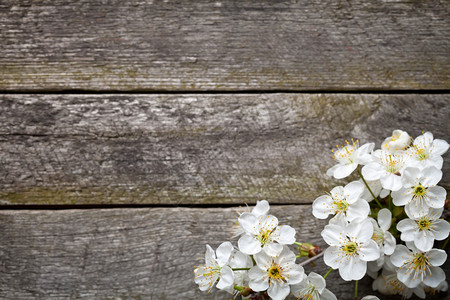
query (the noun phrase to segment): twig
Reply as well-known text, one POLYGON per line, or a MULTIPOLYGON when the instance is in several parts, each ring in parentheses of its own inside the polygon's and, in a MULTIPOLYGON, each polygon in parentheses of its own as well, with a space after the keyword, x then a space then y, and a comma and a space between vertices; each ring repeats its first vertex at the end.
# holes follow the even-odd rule
POLYGON ((324 251, 320 252, 320 253, 316 255, 311 258, 307 259, 307 260, 300 263, 299 265, 302 266, 306 265, 311 262, 312 262, 317 259, 323 256, 324 255, 324 251))

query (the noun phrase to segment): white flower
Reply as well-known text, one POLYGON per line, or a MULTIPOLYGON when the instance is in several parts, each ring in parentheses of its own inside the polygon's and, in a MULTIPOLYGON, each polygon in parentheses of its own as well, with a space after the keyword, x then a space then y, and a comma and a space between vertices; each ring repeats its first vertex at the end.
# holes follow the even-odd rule
POLYGON ((241 286, 247 286, 249 281, 248 275, 248 271, 242 269, 249 268, 253 267, 253 263, 250 256, 246 255, 239 251, 234 251, 230 259, 228 266, 232 268, 240 269, 233 271, 234 277, 233 284, 228 287, 223 289, 224 290, 232 294, 238 294, 238 291, 234 289, 234 285, 241 286))
POLYGON ((395 251, 396 241, 394 237, 389 231, 391 225, 392 217, 392 213, 386 208, 382 208, 378 213, 378 225, 374 219, 370 219, 372 223, 373 227, 373 232, 372 239, 376 242, 380 249, 382 253, 386 255, 390 255, 395 251))
POLYGON ((378 272, 382 267, 384 263, 386 255, 390 255, 395 251, 396 241, 393 235, 388 231, 391 225, 392 217, 392 213, 386 208, 382 208, 378 213, 378 222, 371 218, 369 219, 372 223, 373 227, 373 233, 372 238, 377 244, 380 250, 380 257, 375 261, 368 262, 367 267, 367 274, 374 279, 378 276, 378 272))
MULTIPOLYGON (((269 202, 266 200, 260 200, 262 201, 257 201, 257 205, 253 208, 251 212, 250 212, 248 208, 242 212, 238 212, 239 216, 243 214, 244 213, 250 213, 258 217, 262 215, 267 215, 268 212, 270 208, 269 202)), ((239 236, 245 233, 245 231, 242 227, 238 220, 237 220, 235 225, 231 228, 232 236, 232 238, 239 236)))
POLYGON ((431 250, 435 240, 443 240, 449 235, 450 229, 450 224, 446 221, 442 219, 439 219, 443 212, 443 208, 437 209, 429 208, 431 209, 427 213, 411 219, 402 219, 397 225, 397 229, 402 232, 400 237, 403 241, 414 242, 414 245, 420 250, 425 252, 431 250))
POLYGON ((433 166, 422 169, 422 171, 417 168, 409 167, 404 170, 403 181, 403 187, 399 190, 392 193, 393 203, 397 206, 401 206, 405 205, 405 211, 410 218, 414 218, 422 216, 428 211, 429 207, 436 208, 441 208, 445 205, 446 191, 443 187, 437 186, 435 185, 442 179, 442 171, 433 166))
POLYGON ((381 293, 385 295, 400 295, 407 299, 411 297, 413 293, 421 298, 425 298, 425 293, 423 287, 419 286, 414 288, 409 288, 399 281, 397 277, 397 272, 398 268, 393 265, 390 259, 390 256, 386 256, 383 267, 382 274, 375 279, 372 285, 373 290, 377 290, 381 293))
POLYGON ((244 213, 239 218, 239 222, 245 231, 245 233, 238 241, 239 250, 246 254, 251 255, 258 253, 263 249, 268 255, 275 256, 279 254, 283 248, 283 245, 293 244, 295 241, 295 229, 287 225, 278 226, 278 220, 275 216, 269 215, 262 215, 258 217, 252 214, 244 213))
POLYGON ((382 149, 387 151, 392 154, 400 150, 405 150, 411 143, 411 138, 407 132, 400 130, 394 130, 391 137, 386 138, 382 144, 382 149))
POLYGON ((367 268, 367 261, 372 261, 378 259, 380 255, 380 251, 375 241, 371 240, 373 233, 373 227, 370 220, 366 219, 362 221, 356 220, 347 224, 343 222, 328 224, 321 233, 323 238, 330 246, 325 250, 324 257, 324 263, 334 269, 339 269, 339 273, 342 278, 347 281, 352 280, 359 280, 365 275, 367 268))
POLYGON ((195 283, 198 284, 201 291, 210 290, 217 281, 216 287, 219 289, 226 289, 233 285, 234 278, 232 269, 227 265, 233 250, 233 245, 229 242, 224 242, 216 249, 216 253, 209 245, 206 245, 205 261, 205 265, 199 267, 194 271, 195 275, 195 283))
POLYGON ((344 217, 344 220, 351 221, 357 218, 367 218, 370 211, 369 203, 360 197, 364 190, 364 186, 360 181, 355 181, 348 184, 344 187, 340 186, 336 187, 331 190, 330 195, 324 195, 319 197, 314 201, 312 206, 313 210, 313 214, 316 218, 325 219, 331 214, 340 217, 344 217))
POLYGON ((339 163, 327 170, 326 174, 329 176, 333 176, 337 179, 341 179, 348 176, 357 168, 358 164, 366 164, 372 160, 370 154, 374 147, 374 143, 367 143, 359 147, 359 142, 358 140, 354 142, 352 138, 352 145, 347 140, 346 143, 348 145, 342 147, 335 151, 333 149, 332 152, 334 153, 333 158, 339 163))
POLYGON ((420 285, 421 282, 430 287, 437 287, 445 278, 445 273, 439 266, 445 262, 447 255, 444 250, 436 249, 432 249, 426 252, 422 252, 416 248, 412 243, 406 242, 407 246, 412 249, 410 251, 405 245, 397 245, 395 251, 391 256, 391 261, 394 266, 399 267, 397 274, 398 279, 410 288, 414 288, 420 285))
POLYGON ((250 281, 249 286, 253 291, 263 291, 267 290, 269 296, 275 300, 281 300, 286 298, 290 292, 290 285, 296 284, 302 281, 305 276, 303 267, 295 264, 296 255, 285 245, 279 255, 274 257, 268 255, 262 251, 253 256, 257 264, 257 265, 250 269, 249 274, 250 281))
POLYGON ((408 158, 404 152, 399 151, 394 154, 388 152, 383 150, 376 150, 373 154, 374 161, 366 165, 362 169, 362 174, 365 179, 371 181, 376 180, 380 180, 382 187, 386 189, 394 191, 399 190, 402 186, 401 176, 404 168, 406 164, 408 158))
POLYGON ((443 164, 443 160, 442 156, 449 148, 449 144, 445 140, 437 139, 433 140, 433 136, 431 132, 426 132, 422 135, 417 137, 414 141, 412 146, 408 150, 409 155, 410 153, 412 160, 408 163, 412 166, 415 166, 420 168, 424 168, 430 166, 434 166, 439 169, 441 169, 443 164))
POLYGON ((326 282, 324 278, 316 273, 312 272, 298 284, 291 286, 291 290, 293 295, 299 300, 337 300, 336 296, 332 292, 326 288, 326 282))
POLYGON ((372 284, 372 288, 374 291, 378 291, 382 294, 387 295, 401 295, 405 299, 409 299, 414 292, 419 298, 425 299, 426 296, 423 287, 419 286, 414 288, 409 288, 400 281, 398 280, 396 272, 385 272, 383 269, 383 273, 374 280, 372 284))

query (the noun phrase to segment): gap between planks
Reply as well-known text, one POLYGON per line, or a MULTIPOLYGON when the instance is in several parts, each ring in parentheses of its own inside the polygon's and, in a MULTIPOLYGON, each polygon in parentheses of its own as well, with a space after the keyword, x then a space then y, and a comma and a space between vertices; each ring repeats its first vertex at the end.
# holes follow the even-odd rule
POLYGON ((218 89, 212 90, 177 90, 173 91, 167 90, 152 90, 148 89, 142 90, 109 90, 105 91, 91 90, 84 90, 73 89, 69 90, 0 90, 0 94, 12 94, 43 95, 47 94, 52 95, 82 95, 86 94, 99 95, 122 94, 145 95, 177 95, 181 94, 192 95, 202 95, 241 94, 315 94, 379 94, 386 95, 409 94, 450 94, 450 89, 396 89, 392 90, 378 89, 344 89, 334 90, 330 89, 318 90, 285 90, 281 89, 261 90, 222 90, 218 89))

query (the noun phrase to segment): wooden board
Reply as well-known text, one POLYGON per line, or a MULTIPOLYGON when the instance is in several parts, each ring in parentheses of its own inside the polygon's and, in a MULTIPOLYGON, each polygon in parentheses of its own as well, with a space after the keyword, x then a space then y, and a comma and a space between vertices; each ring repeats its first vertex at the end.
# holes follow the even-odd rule
MULTIPOLYGON (((207 242, 214 248, 230 238, 230 229, 236 220, 236 208, 167 208, 64 210, 6 210, 0 211, 0 279, 0 298, 5 299, 207 299, 230 299, 224 294, 209 294, 200 292, 192 279, 194 266, 202 264, 207 242)), ((310 205, 296 206, 271 206, 271 213, 279 217, 280 223, 293 226, 297 231, 297 242, 309 241, 324 246, 320 233, 326 223, 313 218, 310 205)), ((330 288, 342 299, 351 299, 353 292, 353 284, 342 281, 337 272, 332 272, 327 282, 330 288)), ((315 267, 306 267, 307 273, 313 270, 323 275, 329 269, 320 261, 315 267)), ((366 294, 370 291, 370 279, 361 283, 361 291, 366 294)))
POLYGON ((7 91, 95 90, 102 91, 162 91, 313 90, 393 90, 448 89, 450 82, 450 58, 448 54, 450 46, 450 3, 446 1, 391 1, 381 0, 335 1, 329 0, 295 1, 214 1, 208 0, 194 1, 188 5, 184 1, 122 0, 100 1, 85 0, 77 1, 54 0, 48 1, 29 1, 3 0, 0 4, 0 90, 7 91))
MULTIPOLYGON (((450 141, 450 100, 449 95, 427 94, 414 95, 360 94, 287 94, 141 95, 137 94, 111 95, 5 95, 0 95, 0 197, 3 204, 168 204, 254 203, 258 200, 267 199, 273 203, 311 203, 315 198, 336 185, 348 182, 331 180, 324 172, 334 164, 330 149, 350 138, 358 138, 363 142, 376 142, 377 147, 394 129, 401 128, 416 136, 423 130, 433 132, 435 137, 450 141)), ((448 152, 445 156, 443 187, 450 188, 450 166, 448 152)))

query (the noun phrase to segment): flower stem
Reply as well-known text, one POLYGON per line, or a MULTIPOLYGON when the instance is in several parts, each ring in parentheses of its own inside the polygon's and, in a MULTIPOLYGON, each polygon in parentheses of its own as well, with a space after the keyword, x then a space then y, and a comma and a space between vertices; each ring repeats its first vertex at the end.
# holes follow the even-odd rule
POLYGON ((250 268, 232 268, 232 271, 239 271, 250 270, 250 268))
POLYGON ((392 212, 392 197, 391 195, 392 191, 390 191, 388 198, 388 207, 391 212, 392 212))
POLYGON ((375 196, 371 189, 367 183, 360 170, 358 168, 357 170, 358 174, 362 180, 369 191, 373 198, 379 207, 382 209, 383 207, 376 197, 375 196))
POLYGON ((326 277, 330 274, 333 269, 334 268, 330 268, 327 273, 322 277, 325 279, 326 279, 326 277))
POLYGON ((299 246, 302 246, 302 243, 296 242, 293 243, 297 245, 299 246))
POLYGON ((323 256, 324 254, 324 252, 320 252, 320 253, 304 261, 299 264, 301 266, 307 265, 307 264, 312 262, 317 259, 323 256))
POLYGON ((359 299, 358 298, 358 280, 356 280, 355 283, 355 300, 359 299))
POLYGON ((445 241, 442 247, 442 250, 446 250, 445 249, 450 239, 450 235, 445 241))

